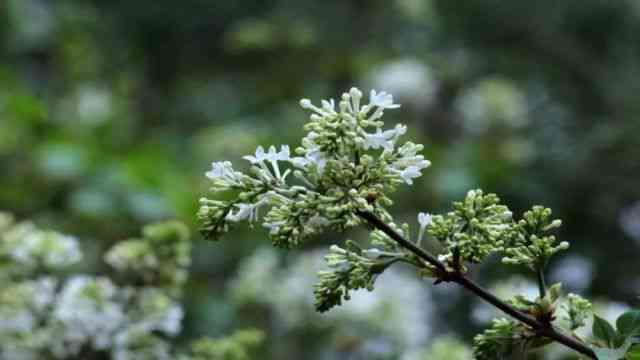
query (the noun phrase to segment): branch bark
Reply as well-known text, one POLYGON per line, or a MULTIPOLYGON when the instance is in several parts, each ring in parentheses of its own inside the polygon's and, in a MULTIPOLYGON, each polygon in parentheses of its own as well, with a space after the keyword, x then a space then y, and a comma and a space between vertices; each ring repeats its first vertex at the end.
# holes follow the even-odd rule
POLYGON ((430 265, 434 267, 441 277, 441 281, 453 282, 461 286, 495 307, 519 321, 531 327, 535 332, 541 336, 549 338, 566 346, 592 359, 597 359, 595 353, 588 346, 581 342, 565 335, 556 330, 552 325, 544 323, 529 315, 520 311, 509 304, 501 300, 491 293, 460 272, 451 271, 447 270, 446 266, 435 257, 404 237, 371 212, 359 211, 358 215, 372 226, 381 231, 402 246, 407 249, 430 265))

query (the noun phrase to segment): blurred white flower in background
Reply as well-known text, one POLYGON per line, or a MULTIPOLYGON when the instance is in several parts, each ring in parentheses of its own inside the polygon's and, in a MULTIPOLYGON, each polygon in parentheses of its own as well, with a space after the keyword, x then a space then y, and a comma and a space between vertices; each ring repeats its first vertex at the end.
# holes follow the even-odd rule
MULTIPOLYGON (((75 238, 51 231, 42 230, 29 222, 15 222, 12 215, 0 212, 0 296, 0 359, 51 359, 93 358, 96 351, 118 360, 165 359, 190 359, 188 353, 178 355, 184 348, 171 340, 180 334, 185 311, 180 301, 191 257, 191 245, 187 227, 180 222, 172 221, 151 224, 143 228, 141 237, 118 241, 103 257, 118 273, 117 284, 110 277, 85 274, 69 274, 66 266, 82 261, 82 252, 75 238), (130 276, 131 282, 122 281, 123 275, 130 276)), ((203 338, 204 343, 215 347, 215 340, 203 338)))
POLYGON ((112 94, 104 88, 90 85, 83 85, 78 89, 75 100, 76 102, 76 110, 80 121, 88 124, 97 125, 103 123, 112 113, 112 94))
POLYGON ((477 134, 482 133, 490 129, 494 125, 500 125, 518 128, 528 124, 527 111, 527 103, 525 95, 522 92, 512 81, 504 78, 495 77, 482 80, 473 86, 467 89, 456 101, 456 107, 462 115, 464 125, 467 131, 473 134, 477 134))
POLYGON ((261 303, 268 306, 275 312, 278 322, 276 328, 286 332, 311 325, 321 329, 327 329, 335 327, 335 331, 361 337, 362 342, 360 352, 382 354, 399 349, 403 350, 402 359, 411 359, 414 353, 421 349, 428 343, 431 330, 429 325, 433 309, 429 288, 412 273, 393 268, 386 272, 376 281, 376 290, 371 292, 364 290, 352 292, 352 297, 341 306, 322 314, 316 312, 314 306, 315 300, 312 289, 317 280, 317 271, 325 267, 324 251, 312 251, 297 256, 294 262, 286 268, 280 268, 276 251, 270 248, 261 248, 243 262, 235 279, 231 282, 230 295, 240 303, 261 303), (362 331, 370 332, 363 335, 362 331))
POLYGON ((5 254, 14 262, 23 266, 32 267, 41 265, 54 268, 60 268, 75 264, 81 260, 82 254, 78 242, 75 238, 51 231, 42 231, 35 228, 32 224, 24 223, 16 227, 4 236, 3 242, 0 246, 0 254, 5 254))
POLYGON ((108 278, 100 277, 93 277, 86 275, 76 275, 67 280, 58 298, 53 311, 53 320, 56 328, 60 328, 60 340, 52 350, 57 356, 65 357, 77 355, 84 343, 91 342, 95 349, 106 349, 112 346, 112 338, 118 328, 122 326, 125 319, 122 306, 117 300, 118 290, 114 284, 108 278))
POLYGON ((50 2, 42 0, 8 0, 6 9, 8 16, 8 21, 12 31, 7 32, 10 36, 11 44, 18 49, 23 50, 27 50, 45 45, 54 35, 54 30, 56 30, 56 20, 50 2))
POLYGON ((433 101, 437 88, 437 81, 430 67, 417 59, 409 58, 401 58, 394 61, 391 61, 376 67, 372 70, 369 76, 369 80, 372 88, 379 88, 383 89, 397 97, 399 102, 419 111, 424 111, 433 101))
POLYGON ((587 289, 591 283, 594 271, 592 263, 587 258, 577 255, 569 255, 562 258, 554 264, 551 267, 549 278, 553 283, 558 282, 562 283, 564 291, 582 292, 587 289))
POLYGON ((629 236, 635 240, 640 243, 640 201, 638 201, 633 204, 623 209, 620 214, 619 219, 619 223, 624 232, 629 236))

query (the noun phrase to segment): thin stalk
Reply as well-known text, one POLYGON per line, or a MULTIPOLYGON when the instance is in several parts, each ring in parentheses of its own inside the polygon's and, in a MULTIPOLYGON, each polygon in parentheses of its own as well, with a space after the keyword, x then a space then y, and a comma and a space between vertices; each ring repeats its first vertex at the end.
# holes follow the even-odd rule
POLYGON ((540 265, 537 269, 537 279, 540 297, 541 298, 547 297, 546 296, 546 290, 547 288, 544 273, 544 267, 540 265))
POLYGON ((442 281, 450 281, 458 284, 490 304, 519 321, 529 326, 541 336, 552 339, 592 359, 596 359, 595 353, 587 346, 583 343, 559 332, 552 326, 541 322, 529 315, 522 312, 501 300, 485 289, 463 274, 458 272, 448 271, 445 265, 432 255, 405 238, 374 214, 366 211, 359 211, 358 215, 369 223, 373 227, 383 232, 393 240, 435 268, 443 278, 442 281))

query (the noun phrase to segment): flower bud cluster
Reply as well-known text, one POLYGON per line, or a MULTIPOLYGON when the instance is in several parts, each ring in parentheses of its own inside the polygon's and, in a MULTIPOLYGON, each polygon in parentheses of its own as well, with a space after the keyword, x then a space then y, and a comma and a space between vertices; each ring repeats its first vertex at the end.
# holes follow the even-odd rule
POLYGON ((237 331, 231 335, 224 338, 218 339, 203 338, 194 342, 191 346, 191 350, 188 356, 184 355, 177 358, 177 360, 214 360, 218 359, 225 360, 250 360, 255 358, 250 355, 250 350, 260 345, 264 339, 264 333, 258 330, 252 329, 246 329, 237 331))
POLYGON ((516 345, 523 340, 523 326, 514 321, 503 318, 493 319, 492 326, 474 337, 474 344, 473 351, 474 359, 479 360, 490 360, 506 358, 510 358, 512 352, 516 349, 516 345))
POLYGON ((144 283, 178 292, 186 280, 187 276, 187 270, 191 260, 191 243, 189 239, 189 232, 185 225, 176 221, 167 222, 148 225, 143 228, 143 237, 130 239, 119 242, 110 249, 105 256, 105 261, 115 269, 130 276, 141 276, 144 283))
POLYGON ((323 312, 341 304, 343 300, 350 300, 350 291, 361 289, 373 290, 376 277, 402 255, 375 248, 364 250, 352 241, 347 241, 345 249, 335 245, 331 246, 329 254, 324 257, 330 269, 318 272, 319 281, 314 287, 314 293, 316 300, 315 306, 317 311, 323 312))
POLYGON ((577 329, 586 325, 586 320, 590 317, 592 310, 592 304, 587 300, 576 294, 571 293, 567 295, 567 299, 564 305, 564 309, 566 310, 566 316, 565 320, 569 322, 569 329, 573 331, 577 329))
POLYGON ((551 218, 552 210, 541 206, 534 206, 532 209, 524 213, 523 218, 516 223, 509 245, 505 250, 505 255, 502 260, 504 264, 523 265, 535 271, 545 265, 550 257, 560 251, 568 249, 569 243, 564 241, 557 244, 555 236, 547 234, 552 230, 561 226, 561 220, 551 218))
POLYGON ((245 173, 234 170, 230 162, 213 162, 211 171, 205 173, 211 182, 211 192, 216 198, 201 198, 198 215, 202 232, 207 238, 216 239, 228 231, 235 223, 246 220, 250 223, 261 221, 274 245, 287 248, 297 246, 307 238, 327 229, 343 230, 361 223, 357 211, 368 211, 381 216, 386 214, 385 208, 393 203, 387 196, 401 184, 411 184, 430 163, 420 153, 424 146, 409 142, 398 145, 400 137, 406 133, 406 126, 398 124, 392 129, 382 130, 384 123, 380 120, 385 110, 398 108, 391 95, 384 92, 371 91, 368 103, 363 103, 363 93, 353 87, 349 92, 344 93, 338 103, 333 100, 322 100, 321 106, 317 106, 307 99, 300 100, 300 105, 311 112, 310 120, 304 127, 306 134, 293 155, 286 144, 277 149, 274 145, 267 150, 260 146, 254 154, 243 157, 250 163, 250 170, 245 173), (232 200, 222 200, 222 193, 232 192, 232 200), (264 207, 265 217, 261 220, 259 211, 264 207))
POLYGON ((431 223, 427 228, 427 233, 445 245, 445 252, 439 257, 442 261, 450 263, 455 261, 462 262, 479 263, 490 254, 504 250, 505 242, 508 238, 512 220, 512 214, 506 206, 500 204, 500 199, 494 194, 485 194, 480 190, 472 190, 467 193, 465 200, 458 202, 454 202, 452 211, 444 215, 432 215, 431 223))

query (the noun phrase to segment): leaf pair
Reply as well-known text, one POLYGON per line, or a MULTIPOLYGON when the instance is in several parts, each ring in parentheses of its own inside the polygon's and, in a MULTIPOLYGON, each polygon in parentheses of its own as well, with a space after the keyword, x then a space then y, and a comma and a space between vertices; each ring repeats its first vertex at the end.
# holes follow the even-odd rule
POLYGON ((594 336, 602 346, 593 348, 598 360, 618 360, 623 358, 629 360, 640 360, 640 338, 640 310, 632 310, 620 315, 616 321, 616 326, 617 330, 607 321, 595 315, 592 331, 594 336))

